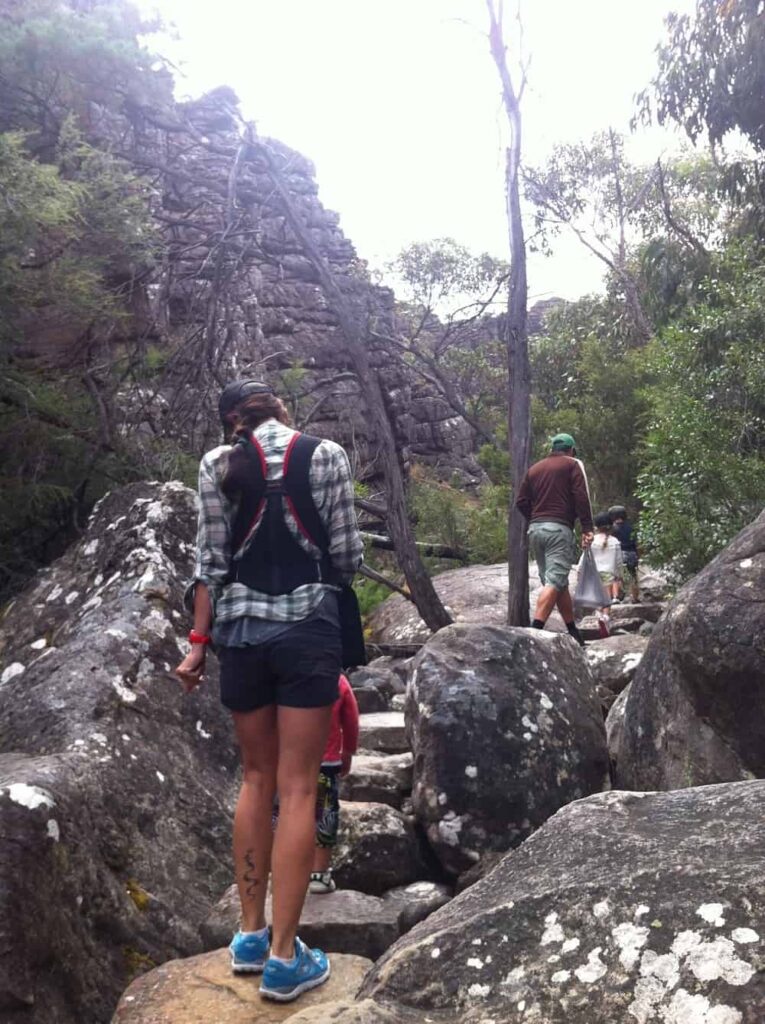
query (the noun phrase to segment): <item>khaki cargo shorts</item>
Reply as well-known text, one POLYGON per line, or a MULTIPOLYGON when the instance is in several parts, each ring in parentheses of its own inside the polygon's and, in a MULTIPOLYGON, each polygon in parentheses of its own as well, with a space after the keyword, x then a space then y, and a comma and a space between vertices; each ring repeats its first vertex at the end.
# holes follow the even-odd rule
POLYGON ((568 587, 571 566, 576 559, 575 539, 573 531, 565 525, 553 522, 533 522, 528 531, 531 551, 537 564, 542 585, 553 586, 560 592, 568 587))

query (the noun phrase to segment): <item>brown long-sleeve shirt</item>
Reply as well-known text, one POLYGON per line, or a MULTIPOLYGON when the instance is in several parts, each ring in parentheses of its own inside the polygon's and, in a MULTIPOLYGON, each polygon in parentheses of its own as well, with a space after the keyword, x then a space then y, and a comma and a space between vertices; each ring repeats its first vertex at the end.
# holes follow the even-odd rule
POLYGON ((561 523, 573 529, 576 519, 580 521, 582 529, 585 533, 593 531, 592 514, 586 478, 581 463, 576 459, 561 453, 553 453, 532 466, 524 477, 516 501, 516 506, 526 519, 532 522, 544 521, 561 523))

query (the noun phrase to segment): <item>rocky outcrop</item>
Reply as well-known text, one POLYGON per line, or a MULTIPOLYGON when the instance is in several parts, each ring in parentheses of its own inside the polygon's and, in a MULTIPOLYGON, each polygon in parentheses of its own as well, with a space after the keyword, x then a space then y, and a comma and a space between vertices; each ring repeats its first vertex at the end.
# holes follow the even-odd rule
POLYGON ((371 962, 358 956, 334 955, 331 961, 332 972, 329 981, 319 988, 302 995, 298 1006, 293 1003, 282 1004, 265 1000, 258 994, 259 980, 248 975, 232 975, 228 950, 222 949, 181 961, 172 961, 137 979, 122 996, 111 1024, 235 1024, 273 1024, 293 1018, 299 1009, 304 1011, 355 993, 371 962))
MULTIPOLYGON (((435 588, 456 623, 502 624, 506 622, 508 586, 506 562, 492 565, 479 565, 442 572, 433 579, 435 588)), ((430 634, 413 604, 402 596, 394 594, 383 602, 370 617, 368 625, 371 643, 396 648, 425 642, 430 634)), ((630 618, 636 620, 632 628, 636 630, 640 622, 646 619, 653 621, 658 615, 657 608, 668 592, 669 584, 661 573, 641 566, 641 591, 647 604, 646 614, 636 609, 644 607, 625 605, 613 611, 622 628, 630 618)), ((540 587, 536 565, 532 562, 529 569, 530 609, 534 608, 540 587)), ((564 631, 563 621, 555 610, 546 624, 549 631, 564 631)), ((572 589, 576 584, 576 571, 574 567, 570 577, 572 589)), ((594 624, 590 636, 598 635, 594 624)))
POLYGON ((765 776, 765 512, 678 593, 654 631, 634 679, 626 705, 617 771, 618 786, 631 789, 671 789, 722 781, 765 776))
MULTIPOLYGON (((312 243, 333 273, 344 296, 369 331, 370 354, 381 385, 404 466, 414 454, 446 476, 455 472, 468 483, 484 476, 475 459, 473 431, 437 392, 373 337, 395 335, 394 293, 372 283, 369 272, 340 228, 338 215, 321 205, 312 162, 277 140, 260 136, 253 123, 245 127, 234 91, 224 87, 151 116, 132 154, 141 172, 148 170, 153 184, 153 212, 164 252, 140 300, 136 335, 174 356, 164 373, 122 395, 121 403, 128 421, 147 419, 152 427, 145 431, 147 457, 158 435, 182 436, 187 450, 195 453, 220 442, 215 406, 217 388, 207 368, 215 366, 217 379, 248 374, 267 378, 284 398, 299 427, 342 443, 349 450, 358 478, 378 482, 380 475, 376 439, 369 434, 369 421, 336 316, 290 223, 285 197, 307 229, 312 243), (272 172, 277 172, 283 192, 275 186, 272 172)), ((115 127, 121 146, 125 133, 115 127)))
POLYGON ((608 783, 608 761, 602 715, 592 679, 580 648, 571 638, 535 630, 462 624, 441 629, 415 659, 407 697, 406 716, 414 756, 413 803, 416 816, 426 832, 429 843, 445 869, 455 875, 474 865, 487 850, 504 850, 517 845, 564 804, 600 790, 608 783))
POLYGON ((13 1008, 19 1024, 105 1022, 131 975, 157 962, 198 951, 198 923, 229 879, 230 809, 236 761, 227 713, 220 707, 213 659, 207 684, 186 698, 171 673, 184 648, 187 622, 181 606, 184 583, 190 573, 195 514, 193 493, 179 484, 135 484, 102 500, 82 540, 31 584, 5 614, 0 675, 0 1012, 13 1008))
MULTIPOLYGON (((348 1007, 335 1018, 345 1024, 369 1021, 402 1024, 417 1015, 447 1024, 477 1024, 491 1020, 511 1024, 627 1024, 758 1024, 765 1016, 765 931, 765 887, 760 870, 765 833, 765 782, 754 781, 660 794, 605 793, 568 805, 501 863, 493 872, 399 940, 366 977, 356 1008, 348 1007)), ((306 1023, 328 1018, 307 1013, 300 1018, 306 1023)))

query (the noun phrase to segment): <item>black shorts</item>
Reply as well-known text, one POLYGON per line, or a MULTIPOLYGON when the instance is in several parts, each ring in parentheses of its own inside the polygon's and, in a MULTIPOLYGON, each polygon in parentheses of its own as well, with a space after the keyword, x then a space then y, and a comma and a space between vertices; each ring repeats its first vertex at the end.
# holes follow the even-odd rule
POLYGON ((241 712, 252 711, 271 704, 300 708, 322 707, 333 704, 339 696, 338 682, 341 671, 341 643, 339 629, 326 621, 320 620, 300 622, 276 637, 261 644, 239 647, 219 647, 221 701, 229 710, 241 712))

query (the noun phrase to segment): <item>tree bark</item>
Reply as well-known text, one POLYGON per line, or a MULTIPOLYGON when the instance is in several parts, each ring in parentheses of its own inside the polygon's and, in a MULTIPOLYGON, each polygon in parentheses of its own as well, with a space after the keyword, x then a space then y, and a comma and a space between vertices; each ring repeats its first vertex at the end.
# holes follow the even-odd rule
POLYGON ((515 498, 529 465, 531 442, 530 411, 530 370, 527 329, 527 281, 525 239, 521 213, 519 175, 522 135, 520 94, 515 90, 509 70, 503 35, 501 0, 495 5, 494 0, 486 0, 490 22, 489 38, 492 55, 500 77, 504 106, 510 132, 510 140, 506 152, 505 185, 510 254, 510 276, 506 333, 509 380, 509 404, 508 419, 511 477, 512 486, 508 519, 508 571, 509 575, 508 624, 518 626, 529 626, 529 583, 527 522, 515 506, 515 498))
POLYGON ((280 171, 269 148, 251 132, 248 142, 264 158, 275 190, 281 199, 288 222, 301 247, 303 255, 309 260, 337 319, 348 350, 349 358, 367 407, 373 435, 377 440, 387 495, 387 524, 398 561, 419 614, 431 630, 436 631, 452 621, 436 592, 418 551, 408 517, 406 493, 393 430, 388 415, 377 370, 371 366, 366 339, 366 326, 362 327, 359 317, 344 294, 298 213, 281 177, 280 171))

